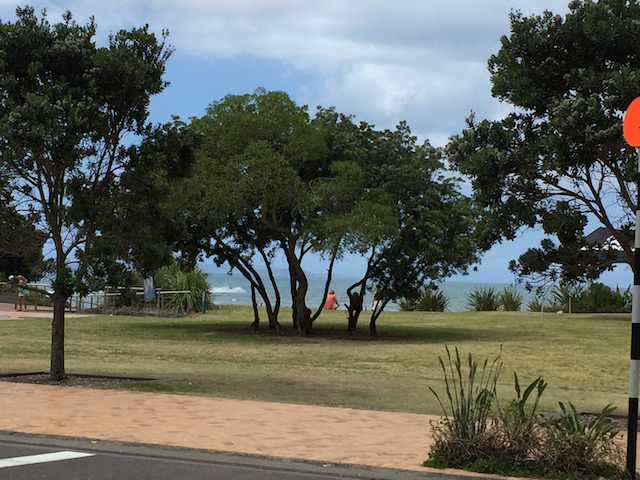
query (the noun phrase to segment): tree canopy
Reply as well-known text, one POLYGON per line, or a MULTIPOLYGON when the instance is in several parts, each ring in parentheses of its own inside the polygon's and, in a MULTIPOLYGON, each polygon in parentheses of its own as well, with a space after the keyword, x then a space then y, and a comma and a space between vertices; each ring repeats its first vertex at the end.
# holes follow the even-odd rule
POLYGON ((110 188, 129 160, 128 149, 123 140, 127 133, 143 133, 150 96, 159 93, 166 86, 162 78, 171 49, 166 46, 164 34, 160 42, 147 26, 110 35, 107 47, 97 47, 94 38, 97 29, 93 20, 85 25, 77 24, 68 11, 60 23, 50 24, 45 13, 39 18, 31 7, 17 8, 17 22, 0 24, 0 149, 4 170, 14 186, 11 200, 51 242, 54 266, 53 298, 54 308, 51 349, 51 378, 64 378, 64 305, 72 290, 70 262, 85 263, 83 252, 100 234, 99 217, 111 207, 108 201, 110 188))
MULTIPOLYGON (((340 115, 330 109, 320 112, 318 116, 325 126, 332 158, 349 158, 358 168, 360 189, 351 214, 345 218, 349 223, 342 232, 342 246, 345 250, 358 253, 368 258, 368 267, 359 282, 353 286, 361 300, 367 289, 374 292, 379 307, 372 310, 370 329, 375 334, 376 320, 389 301, 417 296, 424 286, 433 284, 455 273, 465 272, 469 266, 477 261, 480 250, 476 240, 476 220, 472 203, 460 191, 460 180, 449 173, 441 159, 441 152, 426 141, 420 144, 406 123, 402 122, 393 130, 378 130, 363 122, 356 126, 351 117, 340 115)), ((358 314, 357 310, 349 328, 355 329, 358 314)))
POLYGON ((12 189, 7 180, 0 175, 0 278, 6 279, 11 275, 21 274, 30 279, 39 279, 45 267, 42 251, 46 236, 37 230, 32 222, 27 218, 19 213, 16 206, 12 204, 12 189))
POLYGON ((525 17, 518 11, 511 13, 511 34, 501 39, 501 48, 488 62, 495 97, 513 106, 513 112, 499 121, 468 119, 468 127, 450 142, 446 150, 449 161, 471 180, 475 197, 484 217, 483 238, 487 244, 504 239, 513 239, 522 227, 541 227, 547 235, 538 248, 531 248, 509 266, 513 271, 530 281, 562 279, 568 281, 595 279, 621 261, 633 266, 632 239, 634 229, 636 188, 633 176, 637 162, 634 150, 626 145, 622 136, 622 116, 630 102, 640 94, 640 53, 634 44, 640 32, 640 6, 637 1, 617 0, 586 1, 571 1, 570 11, 564 18, 551 12, 525 17), (604 226, 622 251, 603 248, 602 243, 587 242, 587 225, 604 226))
MULTIPOLYGON (((178 187, 185 197, 188 222, 197 225, 207 242, 202 242, 202 250, 220 265, 225 262, 245 276, 264 301, 271 327, 281 328, 278 319, 281 297, 271 266, 274 255, 283 255, 288 263, 294 325, 303 332, 309 332, 323 307, 319 304, 314 314, 307 305, 306 296, 308 284, 302 261, 309 251, 315 251, 327 259, 326 295, 331 279, 333 262, 346 252, 368 255, 369 265, 358 285, 360 301, 366 288, 376 291, 383 307, 391 300, 415 294, 425 285, 465 269, 476 260, 475 224, 471 202, 460 194, 457 179, 447 176, 438 151, 427 143, 420 145, 403 122, 394 130, 378 130, 363 122, 357 125, 351 117, 321 107, 312 119, 305 107, 297 106, 285 93, 260 90, 253 94, 230 96, 212 104, 204 117, 193 121, 191 126, 201 137, 203 145, 199 150, 193 176, 178 187), (269 298, 267 284, 276 293, 269 298), (267 271, 263 276, 258 265, 267 271)), ((375 333, 375 319, 383 309, 378 309, 371 323, 375 333)))
POLYGON ((311 312, 306 303, 307 279, 301 265, 303 258, 313 247, 313 238, 307 224, 319 215, 319 198, 314 196, 312 186, 314 179, 334 176, 326 163, 320 131, 312 124, 305 109, 297 106, 285 93, 260 90, 253 94, 225 97, 222 101, 213 103, 204 117, 192 122, 192 126, 202 137, 203 143, 188 187, 180 187, 186 194, 190 223, 197 224, 208 241, 205 251, 219 264, 227 261, 231 267, 239 270, 259 293, 266 306, 271 327, 280 328, 277 318, 281 302, 280 294, 271 269, 271 259, 277 250, 285 256, 291 276, 291 291, 294 302, 294 322, 303 331, 311 330, 311 312), (256 268, 254 258, 261 259, 276 297, 270 299, 262 276, 256 268))

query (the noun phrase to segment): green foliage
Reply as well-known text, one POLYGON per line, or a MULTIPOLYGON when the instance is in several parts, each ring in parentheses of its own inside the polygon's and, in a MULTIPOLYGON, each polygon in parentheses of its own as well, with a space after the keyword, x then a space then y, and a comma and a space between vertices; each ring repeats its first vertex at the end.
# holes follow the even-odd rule
POLYGON ((130 134, 144 135, 150 97, 162 91, 166 85, 162 78, 172 49, 165 44, 165 32, 160 40, 145 27, 114 33, 102 48, 94 38, 97 30, 93 18, 85 25, 75 23, 70 12, 64 14, 61 22, 51 25, 44 11, 39 19, 32 7, 16 8, 16 23, 0 22, 0 150, 3 172, 13 183, 12 202, 52 242, 54 281, 52 298, 58 314, 53 316, 51 348, 51 378, 58 380, 64 377, 64 304, 73 291, 70 262, 80 262, 85 274, 90 275, 91 261, 80 251, 91 246, 100 234, 102 216, 114 209, 110 196, 121 172, 126 169, 129 158, 128 151, 120 142, 130 134))
MULTIPOLYGON (((632 297, 629 287, 623 291, 616 286, 615 290, 598 282, 592 282, 585 286, 580 284, 570 285, 562 282, 551 289, 551 299, 549 304, 545 306, 545 311, 559 311, 575 313, 629 313, 631 309, 632 297)), ((541 301, 537 297, 528 305, 531 311, 541 311, 541 301)))
POLYGON ((561 310, 568 313, 571 305, 571 311, 575 311, 575 307, 584 293, 584 289, 579 285, 574 285, 574 286, 561 282, 552 289, 551 293, 553 305, 553 309, 557 311, 561 310))
POLYGON ((177 204, 185 211, 178 216, 187 217, 199 227, 190 246, 211 256, 217 264, 227 263, 244 275, 262 298, 272 325, 276 326, 280 303, 280 293, 274 281, 269 281, 269 271, 263 278, 254 265, 255 259, 261 259, 268 267, 274 255, 280 251, 288 262, 292 288, 291 292, 294 315, 300 329, 305 332, 311 330, 311 316, 306 304, 307 279, 300 265, 304 254, 313 246, 324 252, 331 251, 337 242, 321 242, 327 237, 317 238, 312 227, 322 216, 328 222, 349 212, 360 189, 346 190, 350 178, 358 177, 358 169, 344 163, 333 169, 329 162, 322 130, 310 118, 306 108, 296 105, 286 93, 259 89, 252 94, 228 96, 210 105, 205 116, 193 120, 190 128, 203 140, 197 151, 193 175, 176 186, 177 204), (272 286, 275 293, 271 295, 266 285, 272 286))
POLYGON ((0 176, 0 279, 5 279, 12 275, 21 274, 32 281, 40 278, 45 266, 42 250, 47 236, 43 233, 38 231, 29 219, 20 214, 11 203, 11 190, 8 185, 3 185, 3 180, 0 176))
POLYGON ((518 292, 512 287, 505 287, 499 295, 499 304, 501 309, 507 311, 519 311, 522 305, 523 301, 522 295, 518 292))
POLYGON ((548 417, 541 421, 537 409, 547 384, 540 376, 522 390, 518 376, 514 371, 515 399, 510 400, 505 407, 501 408, 496 395, 496 386, 502 363, 498 357, 493 361, 494 366, 486 377, 484 368, 479 382, 484 388, 473 388, 474 380, 479 373, 470 353, 468 372, 463 374, 458 350, 453 361, 447 347, 450 368, 446 369, 441 358, 448 401, 446 407, 434 389, 429 387, 438 400, 444 415, 443 421, 432 426, 436 439, 425 465, 440 468, 466 468, 473 471, 513 475, 541 476, 553 478, 590 478, 621 473, 619 448, 614 439, 618 432, 613 426, 610 415, 615 409, 610 404, 589 420, 584 420, 571 402, 568 409, 560 402, 562 413, 558 418, 548 417))
POLYGON ((542 312, 544 307, 544 303, 543 300, 538 297, 534 297, 533 299, 528 302, 527 307, 529 311, 538 312, 542 312))
MULTIPOLYGON (((461 193, 461 180, 447 174, 440 150, 426 142, 420 143, 404 121, 392 130, 377 130, 372 126, 330 109, 319 109, 315 117, 310 117, 308 109, 295 104, 286 93, 258 89, 253 94, 231 95, 210 105, 204 117, 193 120, 190 128, 203 140, 198 149, 193 176, 176 187, 181 197, 177 205, 184 206, 185 214, 199 229, 191 243, 219 264, 226 262, 245 276, 262 298, 271 321, 278 317, 280 293, 272 278, 263 277, 253 263, 257 258, 268 267, 275 254, 283 254, 289 267, 294 323, 302 332, 309 331, 315 318, 306 305, 307 281, 301 258, 311 250, 319 252, 331 262, 348 252, 367 256, 369 260, 360 285, 376 294, 383 307, 375 312, 376 317, 389 300, 417 297, 424 286, 465 269, 477 259, 477 245, 473 236, 476 220, 471 199, 461 193), (274 286, 272 296, 266 286, 274 286)), ((375 317, 369 326, 375 334, 375 317)))
POLYGON ((637 153, 624 142, 621 134, 623 114, 633 99, 640 95, 640 56, 633 45, 640 32, 640 3, 634 0, 570 1, 568 15, 560 16, 548 11, 527 17, 517 10, 510 14, 510 32, 502 37, 499 51, 488 60, 493 96, 513 106, 513 112, 499 121, 468 119, 468 127, 445 148, 450 163, 469 178, 484 221, 482 235, 487 242, 514 238, 522 228, 539 227, 547 235, 536 248, 531 248, 510 265, 515 274, 537 283, 594 280, 617 263, 632 264, 633 225, 635 221, 635 183, 632 177, 637 153), (606 242, 586 241, 588 220, 587 211, 599 219, 603 228, 624 250, 606 248, 606 242))
POLYGON ((468 295, 468 304, 471 310, 478 311, 493 311, 498 310, 500 303, 500 297, 492 287, 476 289, 468 295))
POLYGON ((478 370, 479 364, 469 353, 466 366, 464 367, 457 347, 453 359, 448 347, 446 347, 447 357, 447 364, 439 356, 439 360, 445 381, 446 399, 442 400, 433 388, 429 387, 441 406, 444 415, 443 432, 446 437, 456 441, 460 441, 472 443, 477 442, 487 429, 489 416, 496 393, 496 387, 502 363, 498 355, 489 366, 488 359, 483 362, 481 370, 478 370))
POLYGON ((157 288, 168 291, 179 291, 190 290, 189 293, 170 294, 164 295, 164 306, 175 310, 182 311, 186 309, 190 311, 200 311, 203 293, 207 302, 207 307, 211 306, 211 302, 209 290, 209 286, 207 282, 207 275, 198 268, 188 271, 181 270, 179 266, 175 264, 174 265, 163 267, 156 272, 154 279, 157 288))
POLYGON ((415 300, 401 299, 398 301, 398 305, 401 311, 415 311, 415 300))
POLYGON ((616 448, 614 439, 618 433, 612 422, 611 415, 616 409, 611 405, 607 405, 599 412, 587 420, 578 412, 573 404, 569 402, 569 409, 560 401, 560 406, 562 413, 558 418, 551 417, 546 419, 544 425, 546 434, 545 443, 543 447, 543 458, 548 472, 560 472, 608 476, 612 473, 621 473, 611 462, 616 461, 621 462, 622 458, 620 447, 616 448))
POLYGON ((522 393, 517 373, 514 371, 514 385, 516 392, 516 398, 509 401, 506 406, 499 411, 497 420, 494 420, 494 427, 501 440, 503 449, 494 453, 495 456, 513 465, 522 465, 527 466, 530 462, 531 452, 538 448, 540 440, 540 434, 537 430, 537 409, 541 398, 547 386, 546 382, 540 377, 531 382, 522 393))
POLYGON ((623 291, 616 286, 615 290, 603 284, 594 282, 589 284, 580 294, 572 305, 572 311, 576 313, 626 313, 631 312, 632 295, 629 288, 623 291))
POLYGON ((430 289, 423 289, 418 298, 413 300, 403 299, 398 303, 401 310, 406 311, 420 311, 443 312, 447 309, 449 299, 441 290, 434 291, 430 289))
POLYGON ((94 240, 84 254, 87 261, 91 266, 93 275, 112 285, 121 284, 115 279, 123 274, 117 270, 123 264, 115 260, 122 259, 127 267, 136 269, 146 275, 171 262, 175 251, 179 251, 192 266, 196 264, 197 256, 191 252, 197 251, 195 235, 199 226, 182 215, 182 200, 185 192, 175 192, 173 187, 190 174, 194 160, 195 149, 200 140, 185 124, 177 120, 172 123, 147 129, 140 144, 129 149, 131 157, 126 169, 121 175, 117 186, 112 189, 112 208, 103 213, 100 220, 102 235, 94 240))

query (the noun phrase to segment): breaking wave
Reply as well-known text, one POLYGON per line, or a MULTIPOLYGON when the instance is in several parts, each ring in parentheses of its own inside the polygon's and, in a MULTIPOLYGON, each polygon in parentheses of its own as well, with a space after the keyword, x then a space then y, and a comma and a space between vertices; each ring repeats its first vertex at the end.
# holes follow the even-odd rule
POLYGON ((214 286, 210 288, 210 292, 214 294, 227 294, 244 293, 247 291, 246 290, 239 286, 232 287, 228 286, 224 285, 226 286, 214 286))

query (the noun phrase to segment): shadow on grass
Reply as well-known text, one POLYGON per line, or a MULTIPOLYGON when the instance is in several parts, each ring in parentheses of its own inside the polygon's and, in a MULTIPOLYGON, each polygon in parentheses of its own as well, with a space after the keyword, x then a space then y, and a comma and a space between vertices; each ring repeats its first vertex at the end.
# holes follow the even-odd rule
MULTIPOLYGON (((311 334, 303 335, 290 327, 286 327, 280 332, 266 328, 255 330, 249 325, 245 326, 234 323, 205 322, 207 323, 161 322, 157 323, 138 324, 129 326, 131 333, 147 333, 159 338, 199 341, 211 341, 211 337, 234 339, 241 341, 259 342, 284 341, 298 342, 323 341, 406 343, 421 343, 425 344, 452 343, 463 341, 482 341, 499 342, 524 341, 532 339, 531 332, 524 330, 501 330, 486 328, 427 326, 418 328, 412 327, 390 327, 379 331, 377 335, 371 335, 365 326, 349 333, 346 328, 332 327, 316 327, 311 334)), ((536 336, 544 335, 544 332, 536 332, 536 336)))

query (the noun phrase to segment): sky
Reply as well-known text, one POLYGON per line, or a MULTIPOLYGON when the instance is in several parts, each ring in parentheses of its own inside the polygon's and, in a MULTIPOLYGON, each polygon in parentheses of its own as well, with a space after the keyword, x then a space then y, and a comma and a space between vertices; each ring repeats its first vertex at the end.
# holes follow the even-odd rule
MULTIPOLYGON (((98 26, 97 41, 104 41, 109 33, 149 24, 150 30, 159 34, 164 29, 169 31, 168 42, 176 49, 167 64, 166 80, 171 82, 167 89, 151 101, 150 121, 165 124, 174 114, 185 120, 203 115, 207 106, 227 95, 250 93, 260 87, 284 91, 299 105, 308 105, 312 114, 317 106, 330 107, 380 128, 393 128, 404 119, 418 138, 443 147, 450 137, 461 132, 472 110, 478 119, 500 119, 512 109, 491 97, 487 59, 499 51, 501 35, 509 35, 509 12, 518 9, 525 15, 540 14, 546 9, 562 16, 568 12, 568 0, 492 0, 485 2, 465 0, 326 0, 315 2, 304 0, 112 0, 102 2, 68 1, 30 1, 38 13, 45 7, 50 22, 58 22, 63 12, 69 9, 78 23, 86 23, 93 15, 98 26)), ((537 232, 525 232, 515 241, 497 245, 485 255, 477 270, 460 281, 511 283, 515 279, 507 269, 508 262, 539 242, 541 235, 537 232)), ((603 278, 604 283, 626 285, 633 283, 631 273, 620 270, 603 278)), ((16 3, 0 0, 0 20, 14 22, 16 3)), ((353 258, 338 267, 337 273, 350 273, 359 262, 353 258)), ((322 271, 323 263, 309 264, 310 270, 322 271)))

